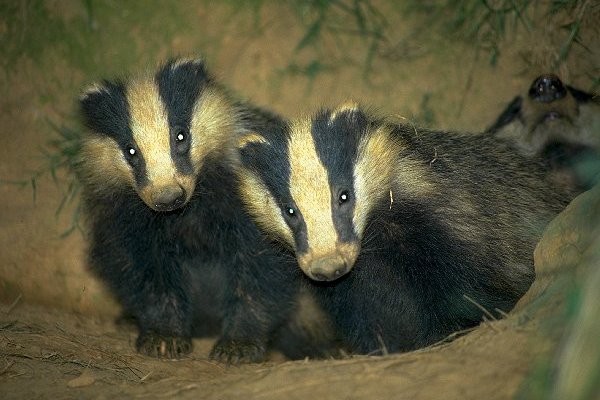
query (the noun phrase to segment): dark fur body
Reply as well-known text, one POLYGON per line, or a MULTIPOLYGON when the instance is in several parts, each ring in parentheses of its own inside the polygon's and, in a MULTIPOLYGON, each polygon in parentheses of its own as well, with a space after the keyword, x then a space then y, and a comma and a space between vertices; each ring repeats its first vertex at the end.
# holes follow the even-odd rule
MULTIPOLYGON (((106 136, 114 138, 120 148, 134 146, 142 156, 149 155, 132 143, 131 130, 133 88, 123 83, 120 91, 106 81, 102 89, 93 88, 82 100, 84 119, 91 132, 83 140, 84 145, 98 139, 101 144, 82 152, 79 170, 85 208, 90 224, 90 263, 94 271, 112 290, 128 314, 134 317, 140 332, 136 344, 139 351, 152 356, 176 358, 191 351, 192 336, 221 335, 210 356, 226 362, 260 361, 279 330, 284 329, 296 307, 298 288, 298 273, 290 259, 284 257, 268 243, 246 214, 236 190, 235 159, 230 156, 229 146, 235 142, 235 137, 224 141, 202 137, 208 130, 194 130, 191 123, 193 105, 203 93, 215 92, 226 109, 223 116, 211 116, 205 126, 225 121, 233 126, 232 136, 250 130, 263 132, 280 130, 283 122, 280 118, 229 98, 204 70, 201 62, 169 62, 155 76, 163 76, 175 89, 175 105, 167 106, 168 122, 166 134, 176 126, 184 126, 186 134, 200 136, 199 147, 211 140, 219 143, 202 160, 202 166, 198 170, 183 169, 182 177, 196 180, 190 200, 181 207, 166 211, 157 211, 149 207, 133 188, 146 179, 140 166, 150 159, 129 161, 133 176, 131 185, 110 175, 118 172, 110 167, 122 157, 115 154, 115 161, 105 162, 94 149, 103 149, 112 143, 106 136)), ((175 156, 178 175, 182 165, 195 166, 194 153, 184 149, 175 156)), ((226 135, 221 127, 217 126, 216 136, 226 135)), ((201 97, 203 104, 210 104, 210 97, 201 97)), ((289 350, 298 357, 302 351, 297 349, 289 350)), ((153 119, 156 115, 150 112, 147 118, 153 119)), ((121 167, 127 177, 127 167, 121 167)))
MULTIPOLYGON (((480 324, 484 313, 479 306, 496 316, 509 311, 534 280, 533 250, 546 224, 572 197, 572 193, 559 193, 546 181, 544 166, 536 159, 517 155, 509 144, 488 135, 468 135, 418 130, 411 126, 390 124, 367 115, 359 109, 320 112, 308 124, 321 161, 327 170, 332 196, 333 221, 337 235, 337 245, 360 238, 360 252, 351 270, 341 277, 328 281, 309 281, 320 304, 329 314, 350 351, 365 354, 385 350, 389 352, 407 351, 435 343, 453 332, 480 324), (370 189, 382 192, 369 205, 364 230, 346 222, 348 213, 356 215, 364 200, 358 196, 355 174, 361 147, 377 130, 387 132, 381 150, 396 148, 393 152, 380 155, 371 176, 375 180, 387 173, 384 166, 395 165, 397 176, 379 181, 370 189), (350 199, 339 205, 336 201, 340 188, 350 193, 350 199)), ((290 149, 286 140, 265 136, 267 143, 255 143, 242 149, 242 157, 247 168, 264 182, 274 201, 284 212, 288 204, 295 204, 290 195, 290 149)), ((296 244, 287 242, 300 259, 306 250, 296 243, 311 240, 305 222, 311 210, 299 207, 295 214, 305 216, 292 222, 286 218, 296 244)), ((281 235, 261 221, 264 230, 278 240, 285 242, 281 235)), ((291 138, 295 134, 293 125, 288 134, 291 138)))
POLYGON ((565 84, 556 75, 546 74, 535 79, 526 94, 515 97, 487 130, 494 135, 512 140, 516 145, 517 150, 526 155, 534 154, 543 158, 550 177, 560 185, 568 185, 579 191, 587 190, 600 181, 600 98, 595 95, 565 84))

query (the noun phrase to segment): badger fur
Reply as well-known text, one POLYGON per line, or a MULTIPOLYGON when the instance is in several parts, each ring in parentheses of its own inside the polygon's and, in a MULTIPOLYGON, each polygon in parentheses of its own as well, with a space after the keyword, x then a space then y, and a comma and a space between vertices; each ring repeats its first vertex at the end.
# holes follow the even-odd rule
POLYGON ((88 88, 79 100, 83 119, 89 131, 82 139, 77 173, 83 187, 83 198, 90 227, 90 263, 93 269, 113 291, 122 304, 126 313, 134 317, 140 331, 135 345, 140 353, 157 357, 176 358, 192 351, 191 337, 198 335, 221 334, 210 356, 218 360, 230 362, 261 361, 273 334, 289 317, 295 306, 299 274, 293 264, 267 242, 246 214, 236 190, 238 186, 235 171, 240 160, 236 147, 240 137, 250 132, 277 136, 284 122, 279 117, 236 100, 208 73, 201 60, 174 59, 159 67, 156 73, 122 81, 104 81, 88 88))
POLYGON ((253 134, 239 145, 244 168, 240 170, 242 196, 248 210, 262 230, 294 253, 320 304, 328 313, 350 351, 358 353, 391 352, 411 350, 434 343, 451 333, 477 324, 482 320, 483 310, 497 316, 510 310, 534 279, 533 250, 545 225, 566 203, 572 194, 559 192, 546 182, 543 165, 535 159, 516 154, 510 145, 489 135, 471 135, 421 130, 372 116, 355 104, 346 104, 334 110, 321 111, 312 118, 300 119, 289 124, 285 135, 253 134))
POLYGON ((487 131, 499 137, 510 139, 515 143, 518 151, 526 155, 533 154, 541 156, 547 165, 549 175, 556 183, 569 185, 579 191, 588 189, 600 180, 600 97, 565 84, 555 74, 543 74, 534 79, 526 94, 517 96, 512 100, 487 131))

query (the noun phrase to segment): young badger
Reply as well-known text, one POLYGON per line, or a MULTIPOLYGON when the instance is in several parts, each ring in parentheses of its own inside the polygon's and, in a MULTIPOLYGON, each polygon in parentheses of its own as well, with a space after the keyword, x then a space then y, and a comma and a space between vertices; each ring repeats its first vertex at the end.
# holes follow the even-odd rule
POLYGON ((265 232, 285 244, 293 251, 303 272, 314 281, 315 293, 321 305, 328 313, 351 351, 361 353, 406 351, 434 343, 452 332, 478 324, 484 314, 482 308, 493 314, 509 311, 534 279, 533 250, 545 225, 565 204, 567 200, 545 183, 543 167, 534 160, 517 155, 502 141, 487 135, 478 136, 419 130, 372 117, 356 105, 349 104, 332 111, 321 111, 311 119, 301 119, 290 124, 285 136, 267 133, 250 135, 241 142, 240 150, 244 167, 240 172, 242 197, 248 210, 265 232))
POLYGON ((525 96, 516 96, 487 131, 499 137, 511 139, 516 144, 519 151, 525 155, 534 154, 541 156, 545 161, 553 179, 558 182, 567 184, 581 191, 589 188, 600 180, 600 97, 594 95, 564 84, 557 75, 545 74, 535 78, 525 96))
POLYGON ((238 138, 249 131, 277 136, 283 123, 278 117, 233 100, 224 88, 213 79, 201 61, 180 59, 167 62, 153 75, 126 81, 104 81, 89 88, 80 99, 81 112, 89 133, 82 138, 78 175, 83 187, 83 199, 91 227, 90 260, 94 270, 114 292, 128 314, 134 317, 139 327, 136 347, 140 353, 157 357, 176 358, 191 351, 193 335, 215 334, 221 329, 221 335, 210 355, 215 359, 231 362, 262 360, 271 335, 289 316, 296 298, 295 268, 269 245, 246 214, 235 190, 237 185, 234 173, 239 157, 236 146, 238 138))

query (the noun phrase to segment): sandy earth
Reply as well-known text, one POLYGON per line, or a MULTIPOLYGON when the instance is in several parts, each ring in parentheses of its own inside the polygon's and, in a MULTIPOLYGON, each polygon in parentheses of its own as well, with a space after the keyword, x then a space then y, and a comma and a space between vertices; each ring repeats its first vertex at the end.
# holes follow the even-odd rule
MULTIPOLYGON (((548 56, 558 48, 554 31, 518 32, 511 35, 495 68, 468 46, 410 34, 420 20, 402 18, 394 8, 385 12, 389 22, 387 44, 375 61, 367 80, 360 65, 365 53, 360 41, 352 36, 339 43, 327 36, 320 47, 294 51, 307 29, 289 6, 270 3, 256 11, 226 4, 182 2, 173 10, 156 10, 156 15, 137 17, 132 5, 119 7, 109 2, 94 9, 92 33, 83 33, 78 41, 44 39, 45 29, 37 40, 45 45, 40 50, 18 53, 0 76, 0 198, 0 302, 0 398, 103 398, 130 397, 157 398, 322 398, 473 399, 546 398, 541 381, 566 329, 560 322, 566 306, 565 286, 531 294, 520 310, 506 320, 485 322, 480 328, 448 344, 408 354, 323 361, 286 362, 275 354, 271 363, 231 368, 206 360, 212 340, 197 340, 191 358, 175 362, 153 360, 137 355, 133 348, 135 331, 113 324, 120 308, 85 266, 85 239, 78 230, 62 238, 62 234, 71 227, 76 198, 56 214, 69 182, 68 172, 59 169, 56 183, 48 173, 36 179, 35 188, 10 184, 6 181, 26 181, 46 164, 40 151, 55 134, 48 121, 63 127, 76 127, 73 104, 82 87, 97 79, 139 70, 154 65, 171 54, 203 54, 215 73, 239 94, 290 117, 353 97, 388 114, 425 121, 428 111, 436 117, 430 123, 441 128, 477 131, 487 127, 513 96, 524 91, 534 76, 552 69, 577 87, 588 88, 598 69, 598 38, 598 28, 582 27, 582 36, 588 50, 575 48, 566 61, 551 69, 548 56), (284 72, 291 59, 297 64, 308 63, 316 56, 332 67, 314 78, 284 72), (81 56, 72 56, 79 42, 84 44, 81 56), (541 295, 544 302, 532 301, 541 295)), ((0 14, 0 35, 6 55, 9 48, 23 46, 32 31, 36 33, 33 2, 23 2, 15 24, 0 14)), ((89 18, 82 1, 41 1, 51 18, 62 21, 71 29, 89 18)), ((556 251, 550 258, 563 260, 556 251)), ((578 234, 569 241, 584 240, 578 234)))

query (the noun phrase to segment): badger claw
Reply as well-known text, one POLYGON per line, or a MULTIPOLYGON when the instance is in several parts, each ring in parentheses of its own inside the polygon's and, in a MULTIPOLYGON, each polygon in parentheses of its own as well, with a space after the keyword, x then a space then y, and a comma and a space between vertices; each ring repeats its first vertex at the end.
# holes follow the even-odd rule
POLYGON ((231 364, 235 365, 245 363, 258 363, 264 361, 266 352, 264 344, 250 340, 242 340, 220 339, 213 348, 210 354, 210 358, 217 361, 231 365, 231 364))
POLYGON ((166 336, 163 336, 153 332, 147 332, 139 335, 136 341, 136 347, 138 352, 151 357, 169 359, 179 359, 191 352, 193 348, 191 338, 166 336))

